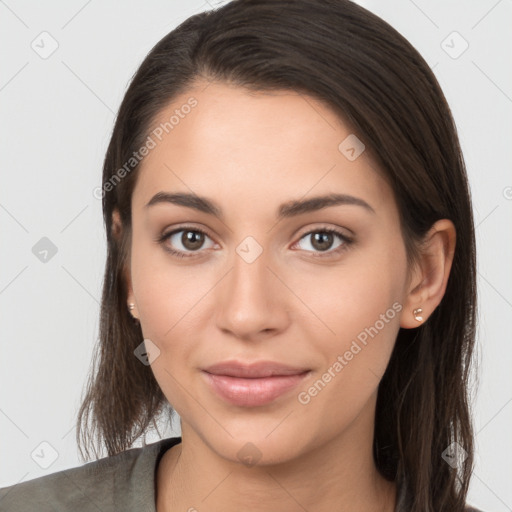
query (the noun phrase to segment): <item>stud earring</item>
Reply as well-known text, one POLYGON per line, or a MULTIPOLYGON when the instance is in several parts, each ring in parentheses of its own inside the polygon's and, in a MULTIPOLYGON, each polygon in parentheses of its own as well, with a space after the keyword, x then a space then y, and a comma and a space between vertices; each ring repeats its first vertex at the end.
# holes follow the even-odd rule
POLYGON ((413 314, 416 320, 419 322, 423 321, 423 316, 421 316, 421 313, 424 311, 420 308, 416 308, 418 309, 414 309, 413 314))
POLYGON ((133 303, 129 303, 128 306, 130 310, 130 311, 134 309, 135 308, 135 304, 133 303))

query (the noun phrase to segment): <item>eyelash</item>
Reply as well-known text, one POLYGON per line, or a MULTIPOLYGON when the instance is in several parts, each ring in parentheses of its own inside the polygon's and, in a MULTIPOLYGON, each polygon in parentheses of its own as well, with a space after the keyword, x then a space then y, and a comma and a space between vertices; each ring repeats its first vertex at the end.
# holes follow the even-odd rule
MULTIPOLYGON (((354 241, 336 229, 330 228, 318 228, 305 233, 298 239, 301 240, 308 235, 316 233, 325 233, 337 235, 344 243, 335 249, 323 252, 312 253, 311 256, 314 257, 328 258, 337 256, 346 250, 354 241)), ((165 243, 171 236, 182 231, 189 231, 197 233, 200 233, 209 237, 208 233, 198 228, 190 226, 182 226, 168 233, 163 234, 155 240, 164 247, 164 249, 172 255, 181 258, 185 258, 194 257, 198 251, 188 254, 169 248, 165 243)))

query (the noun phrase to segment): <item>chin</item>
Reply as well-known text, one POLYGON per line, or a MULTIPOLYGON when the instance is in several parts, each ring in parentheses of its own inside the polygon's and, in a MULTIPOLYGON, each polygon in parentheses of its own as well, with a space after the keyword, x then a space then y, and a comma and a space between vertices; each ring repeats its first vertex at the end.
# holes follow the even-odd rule
POLYGON ((291 422, 285 427, 279 424, 287 414, 281 414, 278 420, 273 422, 272 428, 268 428, 268 423, 250 419, 246 422, 237 421, 237 429, 231 429, 229 424, 222 423, 233 437, 228 434, 223 428, 217 428, 211 432, 197 432, 203 440, 219 457, 248 467, 276 465, 292 461, 307 451, 310 441, 299 436, 298 431, 308 431, 303 425, 300 429, 291 422))

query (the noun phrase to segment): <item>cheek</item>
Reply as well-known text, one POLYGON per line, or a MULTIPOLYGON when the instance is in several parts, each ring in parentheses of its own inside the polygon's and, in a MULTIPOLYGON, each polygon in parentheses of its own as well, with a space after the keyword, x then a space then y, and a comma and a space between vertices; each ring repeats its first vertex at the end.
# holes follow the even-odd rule
POLYGON ((137 305, 144 337, 157 341, 172 340, 176 333, 194 325, 200 300, 203 295, 211 288, 205 280, 208 276, 203 270, 199 280, 197 268, 193 265, 180 264, 168 254, 142 230, 134 227, 134 233, 131 259, 132 281, 133 291, 137 301, 137 305))
POLYGON ((376 324, 380 331, 387 331, 387 325, 399 325, 398 305, 403 299, 403 285, 405 278, 405 254, 397 249, 380 244, 372 244, 372 248, 364 248, 354 251, 339 266, 318 267, 312 279, 311 272, 307 278, 304 270, 297 269, 288 276, 290 286, 303 300, 315 316, 311 316, 318 337, 319 321, 322 325, 322 338, 326 340, 326 346, 341 349, 340 344, 355 338, 366 329, 376 324), (386 330, 382 324, 382 314, 386 330), (332 344, 327 341, 332 340, 332 344))
POLYGON ((191 408, 190 395, 184 391, 190 388, 191 379, 195 379, 201 362, 216 360, 216 353, 208 354, 209 344, 204 342, 214 330, 211 324, 211 313, 215 303, 212 299, 220 275, 206 263, 184 264, 176 261, 162 249, 141 238, 133 237, 138 242, 133 244, 131 262, 133 291, 136 298, 141 327, 144 339, 149 339, 158 347, 159 355, 151 364, 151 369, 160 387, 168 400, 180 414, 191 408))
MULTIPOLYGON (((307 297, 307 306, 319 317, 301 325, 302 330, 307 332, 305 338, 314 342, 314 350, 323 364, 318 370, 316 378, 321 380, 310 393, 307 388, 304 401, 321 393, 324 398, 314 399, 328 407, 334 393, 345 406, 352 404, 356 410, 376 389, 388 364, 400 326, 400 318, 403 298, 402 293, 405 276, 405 252, 399 251, 396 246, 376 245, 374 250, 363 250, 346 260, 346 265, 330 268, 316 274, 314 279, 308 279, 309 287, 302 284, 299 276, 295 277, 294 289, 299 289, 298 296, 307 297)), ((337 397, 335 402, 341 403, 337 397)))
POLYGON ((137 280, 134 279, 134 290, 137 300, 143 334, 148 337, 154 337, 159 340, 171 340, 177 333, 189 328, 197 327, 197 318, 201 297, 207 293, 208 287, 204 280, 199 284, 197 277, 182 270, 169 268, 164 272, 156 269, 153 271, 147 266, 139 275, 137 280))
POLYGON ((135 247, 132 253, 132 284, 137 303, 140 322, 144 339, 149 339, 158 347, 159 355, 151 364, 151 369, 159 386, 170 403, 181 414, 190 408, 185 390, 190 382, 190 374, 196 363, 194 356, 199 349, 195 340, 199 338, 197 334, 201 329, 200 325, 204 303, 201 300, 213 286, 216 280, 209 284, 203 279, 209 277, 204 271, 199 279, 197 271, 193 272, 193 266, 186 267, 170 263, 167 255, 158 249, 147 250, 142 247, 135 247))
MULTIPOLYGON (((316 425, 323 432, 329 432, 334 435, 350 425, 368 406, 376 395, 378 387, 389 361, 400 326, 399 319, 402 306, 391 282, 375 270, 364 274, 368 280, 367 284, 362 283, 362 276, 355 272, 340 281, 347 285, 344 290, 338 287, 329 289, 329 300, 316 306, 322 313, 322 318, 334 332, 334 336, 323 328, 321 336, 316 335, 315 353, 323 363, 308 382, 298 392, 297 401, 304 418, 323 418, 321 427, 316 425)), ((314 335, 310 334, 309 339, 314 342, 314 335)))

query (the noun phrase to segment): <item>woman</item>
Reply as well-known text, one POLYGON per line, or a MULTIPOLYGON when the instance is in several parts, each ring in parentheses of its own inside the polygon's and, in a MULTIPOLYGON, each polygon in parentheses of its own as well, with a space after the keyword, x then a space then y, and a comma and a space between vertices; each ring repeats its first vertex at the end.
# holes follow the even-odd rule
POLYGON ((414 47, 383 20, 347 0, 236 0, 219 9, 190 17, 155 46, 137 71, 122 102, 104 163, 102 195, 108 248, 101 312, 100 346, 86 396, 79 414, 77 440, 86 450, 104 445, 109 457, 1 490, 1 510, 37 510, 260 511, 472 511, 465 503, 473 464, 473 436, 468 399, 468 379, 475 336, 476 303, 474 223, 465 168, 452 115, 433 73, 414 47), (175 410, 181 418, 181 436, 129 450, 161 414, 170 419, 175 410))

